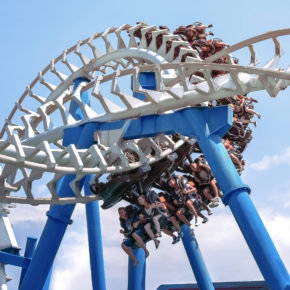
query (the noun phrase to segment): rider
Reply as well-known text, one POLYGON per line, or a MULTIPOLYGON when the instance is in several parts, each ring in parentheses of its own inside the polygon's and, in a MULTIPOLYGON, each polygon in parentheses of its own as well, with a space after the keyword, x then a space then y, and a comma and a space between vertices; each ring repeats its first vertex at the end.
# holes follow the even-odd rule
POLYGON ((146 224, 144 226, 146 232, 149 236, 154 242, 156 249, 159 247, 160 242, 157 238, 161 237, 161 229, 160 225, 159 220, 162 216, 160 209, 164 209, 162 202, 159 201, 157 193, 155 191, 149 190, 146 194, 146 196, 142 194, 138 196, 137 200, 141 210, 142 216, 140 216, 146 220, 146 224), (155 236, 151 228, 153 224, 156 230, 156 234, 155 236))
POLYGON ((230 140, 229 139, 225 139, 224 142, 225 149, 226 149, 231 159, 237 168, 237 169, 240 174, 243 170, 244 160, 240 161, 238 157, 237 158, 237 153, 230 140))
POLYGON ((133 261, 133 265, 135 266, 139 263, 133 252, 131 248, 133 245, 135 240, 140 247, 144 250, 146 259, 149 255, 149 251, 146 248, 146 246, 141 237, 143 236, 144 230, 142 225, 139 220, 139 215, 140 211, 132 205, 126 207, 122 207, 118 208, 119 217, 121 229, 119 232, 125 236, 125 240, 122 242, 121 247, 128 255, 133 261))
POLYGON ((184 209, 182 208, 177 208, 174 204, 172 195, 167 192, 159 192, 159 197, 166 209, 169 219, 178 232, 178 236, 175 238, 173 238, 173 242, 172 243, 178 242, 183 235, 179 222, 178 223, 177 218, 185 224, 189 226, 191 226, 190 222, 187 219, 184 215, 184 209))
POLYGON ((192 163, 191 162, 190 167, 192 171, 192 175, 197 183, 198 185, 203 187, 203 193, 206 198, 212 202, 208 205, 211 207, 215 207, 219 205, 219 194, 217 185, 211 170, 209 166, 200 162, 198 160, 192 163), (214 198, 210 195, 208 185, 210 185, 211 189, 212 189, 214 194, 214 198))
POLYGON ((191 199, 191 194, 196 193, 197 189, 193 186, 189 184, 187 179, 179 176, 172 175, 168 182, 169 186, 173 189, 173 202, 176 207, 179 208, 187 207, 194 215, 195 217, 195 226, 198 226, 201 222, 201 220, 197 217, 199 216, 205 220, 206 220, 206 217, 198 211, 196 209, 194 206, 193 202, 191 199))

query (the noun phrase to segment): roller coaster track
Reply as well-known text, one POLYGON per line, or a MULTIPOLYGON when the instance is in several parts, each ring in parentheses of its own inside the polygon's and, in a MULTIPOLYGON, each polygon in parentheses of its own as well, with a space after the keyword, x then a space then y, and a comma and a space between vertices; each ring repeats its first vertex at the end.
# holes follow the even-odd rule
POLYGON ((201 104, 214 100, 255 91, 266 90, 270 96, 274 97, 290 83, 289 68, 283 69, 278 67, 278 62, 282 54, 280 47, 279 38, 290 34, 290 29, 272 31, 244 41, 223 50, 204 60, 200 58, 198 52, 192 49, 188 42, 184 41, 177 35, 172 35, 168 30, 142 24, 134 26, 124 25, 118 28, 108 28, 104 33, 97 33, 66 50, 41 71, 15 104, 0 134, 0 190, 0 201, 33 204, 50 204, 83 203, 98 199, 96 195, 84 196, 78 189, 78 183, 80 179, 89 174, 101 175, 129 171, 144 165, 157 162, 178 149, 188 138, 183 136, 178 140, 166 135, 150 138, 134 140, 121 139, 128 122, 119 129, 96 132, 95 137, 97 142, 88 149, 77 149, 74 145, 64 146, 62 142, 64 129, 71 128, 90 122, 110 122, 135 118, 146 115, 159 114, 201 104), (256 66, 256 52, 253 44, 271 39, 274 45, 274 56, 261 68, 256 66), (76 197, 66 198, 59 197, 55 190, 56 182, 66 174, 75 174, 76 178, 71 184, 76 197), (51 172, 53 176, 47 185, 52 197, 40 197, 33 189, 33 181, 42 178, 44 172, 51 172), (156 90, 145 89, 139 84, 139 72, 155 72, 156 90), (250 62, 246 66, 235 64, 232 54, 243 49, 250 49, 250 62), (80 122, 68 113, 71 102, 77 102, 84 117, 80 122), (89 92, 92 101, 90 107, 81 101, 81 92, 89 92), (145 100, 138 99, 129 91, 131 75, 133 80, 133 92, 145 95, 145 100), (73 91, 73 81, 81 77, 87 78, 90 82, 84 81, 73 91), (214 63, 221 57, 227 57, 228 64, 214 63), (213 78, 212 71, 225 71, 223 75, 213 78), (133 153, 135 159, 129 159, 125 152, 133 153), (152 40, 148 42, 146 35, 152 32, 152 40), (156 39, 162 39, 162 43, 158 47, 156 39), (135 36, 137 31, 141 34, 140 40, 135 36), (23 189, 23 195, 16 194, 23 189))

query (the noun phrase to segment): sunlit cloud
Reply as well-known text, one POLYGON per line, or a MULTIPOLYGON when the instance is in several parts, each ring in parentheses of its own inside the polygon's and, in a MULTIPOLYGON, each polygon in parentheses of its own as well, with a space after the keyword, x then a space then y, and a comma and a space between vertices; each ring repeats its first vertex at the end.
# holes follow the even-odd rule
POLYGON ((22 224, 26 224, 27 225, 32 226, 36 224, 41 224, 47 219, 46 214, 46 213, 49 208, 50 207, 46 205, 38 206, 26 205, 18 204, 17 203, 16 208, 10 210, 11 214, 10 213, 9 217, 12 223, 22 224))
POLYGON ((290 147, 286 147, 282 152, 283 153, 272 155, 265 155, 261 160, 250 164, 250 168, 252 169, 259 170, 267 170, 271 167, 275 165, 280 165, 285 164, 290 165, 290 147))
MULTIPOLYGON (((220 206, 207 224, 199 226, 196 230, 196 236, 200 246, 202 254, 212 279, 214 282, 225 281, 262 280, 261 274, 233 217, 228 210, 220 206)), ((67 233, 66 239, 55 264, 52 290, 65 289, 91 289, 91 282, 87 240, 84 220, 72 231, 67 233)), ((160 284, 177 282, 182 283, 194 282, 195 280, 183 246, 181 242, 173 246, 170 237, 163 235, 159 249, 155 249, 152 242, 147 243, 150 254, 147 263, 147 271, 146 289, 156 289, 160 284)), ((127 256, 120 247, 122 238, 119 232, 119 225, 115 208, 102 212, 102 220, 105 266, 108 289, 127 289, 127 256)), ((290 228, 290 217, 279 213, 271 208, 261 210, 260 214, 284 261, 287 268, 290 269, 290 257, 288 258, 290 234, 286 229, 290 228)))

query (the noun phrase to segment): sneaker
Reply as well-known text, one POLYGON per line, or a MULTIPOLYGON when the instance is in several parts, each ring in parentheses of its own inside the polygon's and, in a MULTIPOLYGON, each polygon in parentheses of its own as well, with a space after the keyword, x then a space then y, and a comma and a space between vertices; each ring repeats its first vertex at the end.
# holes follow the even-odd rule
POLYGON ((208 213, 208 216, 212 215, 214 213, 210 210, 208 213))
POLYGON ((160 244, 160 241, 156 239, 154 240, 155 246, 155 247, 157 250, 160 244))
POLYGON ((210 204, 208 205, 211 209, 212 208, 219 206, 219 200, 217 199, 212 199, 210 204))
POLYGON ((199 226, 201 223, 202 222, 200 218, 196 217, 198 218, 195 218, 195 227, 199 226))
POLYGON ((172 243, 173 244, 175 244, 179 242, 180 240, 180 238, 178 237, 174 237, 172 243))
POLYGON ((192 222, 189 227, 190 229, 190 231, 194 232, 195 228, 195 226, 192 222))
POLYGON ((202 223, 204 223, 208 222, 208 218, 204 217, 206 218, 203 218, 202 223))
POLYGON ((181 231, 179 232, 178 233, 178 237, 179 239, 183 237, 184 235, 182 231, 181 231))

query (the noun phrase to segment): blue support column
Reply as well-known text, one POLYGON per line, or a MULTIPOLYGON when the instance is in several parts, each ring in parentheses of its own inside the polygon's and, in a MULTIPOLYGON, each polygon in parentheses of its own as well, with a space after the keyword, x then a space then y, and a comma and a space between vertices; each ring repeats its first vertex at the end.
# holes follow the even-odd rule
MULTIPOLYGON (((99 202, 97 201, 86 203, 86 209, 87 227, 90 258, 91 271, 92 285, 94 290, 106 290, 106 285, 104 265, 103 252, 101 230, 100 216, 99 209, 99 202)), ((96 130, 98 125, 95 123, 88 123, 80 128, 81 135, 75 134, 76 140, 74 141, 78 143, 78 148, 88 148, 94 143, 93 135, 96 130)), ((72 103, 70 110, 74 117, 78 120, 83 119, 83 115, 80 109, 76 103, 72 103)), ((84 187, 85 195, 91 195, 90 186, 90 181, 93 177, 92 175, 85 178, 85 183, 84 187)), ((89 104, 89 98, 87 92, 81 93, 81 98, 83 103, 89 104)), ((79 84, 84 81, 89 81, 86 79, 80 78, 75 80, 75 90, 79 84)))
MULTIPOLYGON (((25 248, 24 257, 29 258, 31 259, 35 250, 37 242, 37 239, 33 237, 27 237, 26 247, 25 248)), ((26 273, 26 269, 24 268, 22 268, 19 284, 19 288, 21 284, 24 277, 26 273)))
POLYGON ((42 289, 43 290, 49 290, 50 288, 50 283, 52 274, 53 266, 53 264, 50 270, 44 285, 42 289))
POLYGON ((188 226, 184 224, 181 227, 183 234, 182 241, 188 257, 192 270, 193 271, 200 290, 213 290, 215 289, 212 282, 201 254, 200 249, 199 251, 199 246, 195 237, 191 230, 188 226))
MULTIPOLYGON (((139 82, 143 89, 154 90, 156 89, 156 84, 155 73, 153 72, 143 72, 139 74, 138 78, 139 82)), ((134 97, 143 101, 147 98, 146 97, 145 95, 141 93, 133 92, 133 95, 134 97)), ((131 82, 131 89, 133 89, 133 82, 131 82)))
POLYGON ((21 256, 8 253, 4 251, 0 251, 0 264, 4 264, 11 265, 27 269, 31 261, 31 259, 30 258, 26 258, 21 256))
MULTIPOLYGON (((72 116, 77 120, 81 120, 84 119, 82 111, 77 102, 73 100, 70 105, 69 111, 72 116)), ((81 77, 80 77, 74 80, 74 86, 73 90, 75 91, 82 82, 89 82, 89 79, 81 77)), ((82 92, 80 95, 82 102, 89 105, 89 95, 86 93, 88 92, 82 92)))
MULTIPOLYGON (((20 287, 21 290, 32 290, 36 289, 38 290, 43 289, 44 286, 51 269, 53 262, 66 230, 67 226, 72 223, 71 218, 75 206, 73 203, 68 205, 60 206, 51 206, 49 211, 47 213, 48 218, 32 260, 20 287)), ((73 175, 66 175, 57 185, 57 191, 59 196, 64 197, 75 196, 69 185, 70 181, 72 181, 74 177, 73 175)))
POLYGON ((248 186, 244 185, 233 164, 219 136, 223 136, 231 120, 227 120, 218 130, 213 130, 209 120, 215 120, 215 109, 197 109, 195 113, 185 112, 186 121, 191 125, 202 151, 212 170, 223 192, 225 204, 228 204, 238 224, 267 284, 269 288, 274 290, 279 289, 290 289, 290 277, 265 227, 258 213, 249 196, 250 190, 248 186))
MULTIPOLYGON (((128 290, 134 290, 136 289, 145 290, 146 270, 146 261, 145 254, 143 249, 132 250, 139 262, 137 266, 133 266, 133 262, 129 257, 128 261, 128 290)), ((141 72, 138 77, 140 85, 145 89, 152 90, 156 89, 156 81, 154 72, 141 72)), ((133 96, 141 100, 145 100, 146 96, 140 93, 133 92, 133 96)), ((133 89, 133 83, 131 83, 131 89, 133 89)), ((133 129, 134 133, 137 131, 133 129)))
MULTIPOLYGON (((54 260, 68 225, 72 223, 71 217, 76 204, 69 204, 63 206, 55 205, 50 207, 50 209, 47 213, 48 218, 32 260, 20 287, 21 290, 32 290, 36 289, 39 290, 43 288, 51 270, 54 260)), ((75 177, 75 175, 69 174, 57 182, 56 191, 59 197, 71 197, 75 195, 69 184, 75 177)), ((73 143, 77 148, 81 148, 86 141, 86 135, 82 139, 80 135, 76 140, 76 136, 70 135, 65 130, 64 134, 63 143, 66 146, 73 143)), ((82 118, 82 113, 77 104, 72 102, 70 112, 78 120, 82 118)), ((75 81, 74 91, 81 82, 89 80, 82 78, 80 78, 75 81)), ((84 102, 88 102, 88 98, 86 96, 82 96, 84 102)), ((80 189, 82 188, 83 182, 80 182, 80 189)), ((81 134, 83 132, 82 128, 79 129, 81 134)))
MULTIPOLYGON (((106 286, 104 265, 103 252, 102 241, 101 228, 99 206, 99 202, 95 201, 86 204, 87 229, 90 254, 91 273, 93 289, 96 290, 106 290, 106 286)), ((85 182, 84 189, 86 195, 91 195, 90 186, 90 181, 93 176, 87 176, 85 182)))
POLYGON ((146 269, 146 262, 145 253, 143 249, 139 248, 132 251, 138 260, 138 262, 137 266, 134 266, 133 263, 132 259, 128 258, 128 265, 129 263, 128 270, 128 290, 145 290, 146 269))
POLYGON ((223 200, 225 204, 228 204, 239 226, 263 276, 270 289, 290 289, 290 277, 260 217, 249 196, 250 188, 243 183, 234 166, 220 138, 231 128, 232 120, 232 111, 230 107, 224 106, 225 107, 207 108, 187 108, 171 114, 155 115, 142 117, 131 121, 124 135, 124 139, 132 139, 153 136, 163 133, 170 134, 177 132, 187 136, 196 137, 200 147, 213 172, 216 179, 224 194, 223 200))

